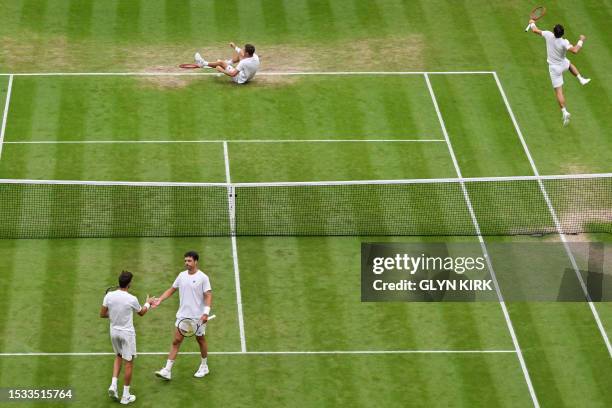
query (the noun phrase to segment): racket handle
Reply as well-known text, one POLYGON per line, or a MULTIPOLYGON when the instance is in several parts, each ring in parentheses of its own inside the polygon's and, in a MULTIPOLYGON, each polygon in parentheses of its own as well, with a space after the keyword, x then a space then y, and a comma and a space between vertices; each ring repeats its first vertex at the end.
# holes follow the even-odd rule
POLYGON ((212 320, 216 318, 216 315, 212 314, 214 315, 212 315, 208 317, 208 321, 212 320))
POLYGON ((528 32, 531 26, 531 24, 528 24, 526 28, 525 27, 525 32, 528 32))

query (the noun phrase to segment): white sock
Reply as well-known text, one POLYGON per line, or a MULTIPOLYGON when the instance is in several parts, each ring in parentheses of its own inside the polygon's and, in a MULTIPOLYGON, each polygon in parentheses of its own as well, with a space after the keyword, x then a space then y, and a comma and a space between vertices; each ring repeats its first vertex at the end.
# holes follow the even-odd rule
POLYGON ((580 81, 583 81, 584 79, 581 75, 577 75, 577 79, 580 81))
POLYGON ((129 396, 130 395, 129 390, 130 386, 124 386, 123 393, 123 397, 129 396))
POLYGON ((202 358, 201 360, 201 364, 205 366, 207 366, 207 358, 202 358))
POLYGON ((563 114, 567 114, 568 112, 564 106, 562 109, 561 108, 563 114))
POLYGON ((117 377, 112 377, 111 384, 112 387, 116 389, 117 387, 117 377))
POLYGON ((167 360, 167 362, 165 368, 169 371, 171 370, 174 363, 174 360, 167 360))

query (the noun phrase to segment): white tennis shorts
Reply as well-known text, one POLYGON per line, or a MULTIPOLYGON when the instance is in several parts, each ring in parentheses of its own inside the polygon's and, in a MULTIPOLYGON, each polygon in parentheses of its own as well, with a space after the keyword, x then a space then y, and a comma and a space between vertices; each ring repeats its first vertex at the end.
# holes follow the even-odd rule
MULTIPOLYGON (((195 335, 196 336, 200 337, 205 335, 206 328, 206 324, 202 324, 196 332, 195 335)), ((180 317, 176 319, 175 324, 175 326, 178 330, 178 326, 179 322, 185 317, 180 317)))
POLYGON ((549 65, 549 71, 552 84, 553 88, 557 88, 562 86, 564 82, 563 79, 563 73, 569 69, 570 65, 570 61, 566 58, 563 63, 559 64, 549 65))
POLYGON ((130 332, 121 330, 111 330, 110 336, 114 352, 122 357, 125 361, 131 361, 136 355, 136 338, 135 333, 130 332))

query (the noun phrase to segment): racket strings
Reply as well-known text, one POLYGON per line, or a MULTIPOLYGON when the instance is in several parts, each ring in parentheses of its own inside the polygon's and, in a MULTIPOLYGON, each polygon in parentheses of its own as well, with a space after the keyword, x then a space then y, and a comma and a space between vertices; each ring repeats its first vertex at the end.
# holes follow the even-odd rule
POLYGON ((540 18, 545 14, 546 10, 543 6, 541 6, 534 9, 531 14, 531 18, 535 20, 539 19, 540 18))

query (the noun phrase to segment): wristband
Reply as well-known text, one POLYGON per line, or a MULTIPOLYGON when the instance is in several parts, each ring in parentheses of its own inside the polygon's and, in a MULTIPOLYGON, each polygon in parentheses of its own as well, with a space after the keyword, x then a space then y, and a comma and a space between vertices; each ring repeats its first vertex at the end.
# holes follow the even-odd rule
POLYGON ((583 45, 583 40, 579 40, 577 43, 577 46, 582 47, 583 45))
POLYGON ((150 308, 150 304, 147 302, 142 306, 148 309, 150 308))
POLYGON ((205 306, 204 311, 204 313, 202 314, 209 315, 211 308, 209 306, 205 306))

